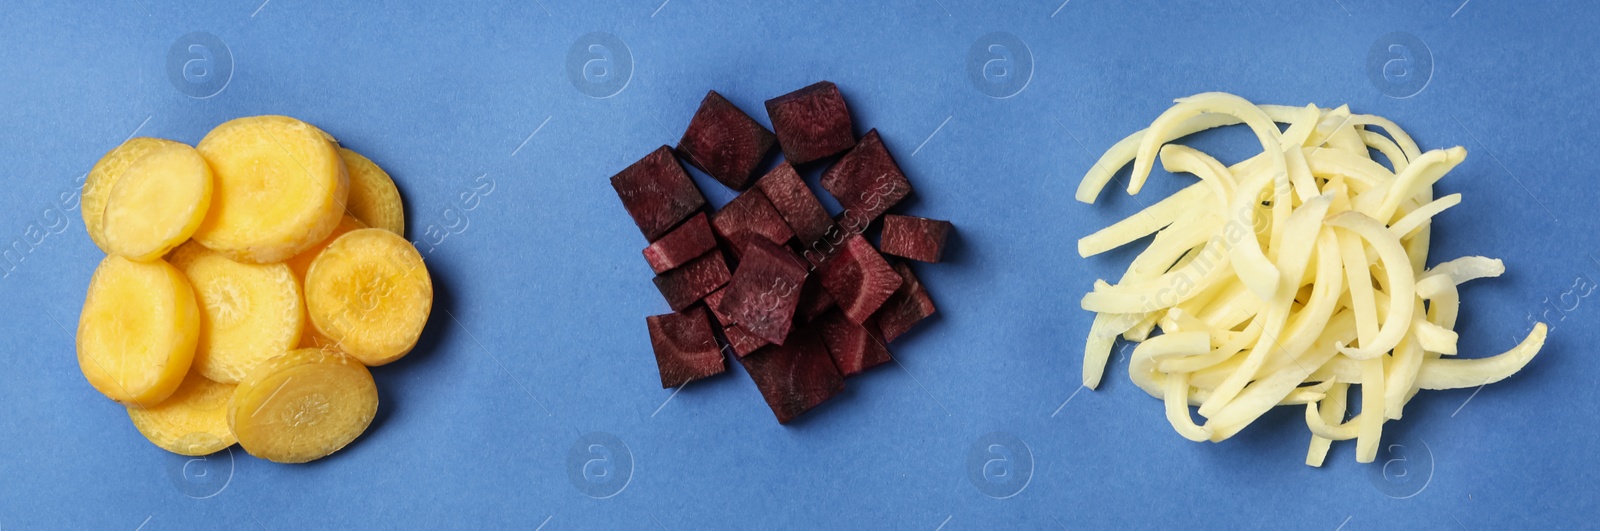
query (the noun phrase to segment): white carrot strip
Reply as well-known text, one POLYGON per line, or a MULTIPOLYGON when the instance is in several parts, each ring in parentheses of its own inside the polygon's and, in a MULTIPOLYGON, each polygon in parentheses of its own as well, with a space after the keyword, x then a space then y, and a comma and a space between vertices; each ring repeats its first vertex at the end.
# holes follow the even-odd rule
POLYGON ((1265 256, 1256 235, 1256 206, 1263 188, 1274 181, 1272 173, 1257 173, 1240 185, 1228 209, 1234 214, 1229 218, 1224 236, 1229 244, 1227 251, 1238 279, 1251 289, 1261 300, 1271 300, 1278 286, 1279 272, 1265 256))
POLYGON ((1410 257, 1413 273, 1420 276, 1425 271, 1431 240, 1431 225, 1424 225, 1413 232, 1408 239, 1403 240, 1404 247, 1410 257))
POLYGON ((1164 399, 1167 419, 1176 431, 1182 436, 1192 441, 1199 442, 1208 440, 1211 434, 1209 430, 1196 424, 1191 415, 1188 404, 1189 386, 1188 381, 1189 373, 1167 374, 1165 385, 1164 399))
POLYGON ((1216 208, 1215 213, 1220 217, 1227 219, 1228 198, 1232 197, 1238 185, 1234 175, 1221 163, 1211 156, 1187 146, 1176 144, 1168 144, 1161 149, 1159 155, 1164 169, 1171 173, 1190 173, 1196 175, 1211 191, 1216 208))
MULTIPOLYGON (((1348 396, 1348 384, 1338 383, 1333 383, 1322 401, 1319 413, 1322 420, 1325 424, 1337 423, 1341 421, 1346 411, 1348 396)), ((1306 462, 1308 466, 1318 467, 1322 465, 1331 446, 1331 440, 1313 435, 1308 452, 1306 462)))
POLYGON ((1078 251, 1080 256, 1087 257, 1096 255, 1132 242, 1155 232, 1171 224, 1195 204, 1203 202, 1214 196, 1205 183, 1195 183, 1124 219, 1082 238, 1078 242, 1078 251))
POLYGON ((1497 277, 1505 273, 1505 268, 1501 260, 1488 258, 1480 256, 1466 256, 1442 263, 1429 270, 1429 274, 1440 274, 1447 275, 1458 285, 1476 279, 1497 277))
POLYGON ((1211 92, 1178 99, 1175 105, 1167 110, 1152 123, 1147 134, 1139 144, 1128 188, 1128 194, 1137 194, 1147 179, 1160 146, 1166 142, 1165 138, 1169 130, 1194 117, 1205 114, 1221 114, 1234 116, 1254 131, 1265 152, 1271 157, 1273 173, 1285 174, 1282 152, 1278 139, 1281 133, 1271 118, 1258 107, 1244 99, 1231 94, 1211 92))
MULTIPOLYGON (((1492 357, 1467 359, 1424 359, 1417 376, 1417 386, 1422 389, 1441 390, 1474 387, 1497 382, 1517 372, 1539 353, 1546 338, 1547 326, 1539 322, 1525 339, 1510 350, 1492 357)), ((1361 370, 1357 361, 1341 356, 1331 361, 1311 377, 1346 382, 1359 383, 1361 370)))
POLYGON ((1213 216, 1191 212, 1191 215, 1186 215, 1173 225, 1159 231, 1149 246, 1134 259, 1118 283, 1125 284, 1153 279, 1173 269, 1174 264, 1208 241, 1221 223, 1213 216))
POLYGON ((1361 384, 1362 412, 1355 420, 1358 426, 1357 447, 1357 461, 1361 463, 1370 463, 1375 460, 1381 437, 1383 423, 1387 420, 1382 413, 1385 409, 1384 404, 1384 357, 1374 357, 1359 361, 1361 370, 1361 384))
POLYGON ((1396 347, 1385 375, 1384 397, 1385 409, 1382 413, 1388 419, 1400 419, 1406 395, 1410 393, 1425 356, 1424 348, 1415 337, 1408 338, 1396 347))
POLYGON ((1289 180, 1298 199, 1303 203, 1321 193, 1318 187, 1313 174, 1302 150, 1291 146, 1285 153, 1285 157, 1289 180))
POLYGON ((1329 132, 1325 140, 1325 148, 1343 151, 1360 156, 1367 157, 1366 147, 1357 133, 1358 125, 1354 124, 1347 105, 1343 105, 1328 112, 1323 118, 1322 124, 1319 124, 1319 129, 1325 129, 1329 132))
POLYGON ((1423 154, 1392 181, 1387 192, 1376 209, 1366 212, 1373 218, 1386 221, 1390 219, 1403 201, 1410 199, 1422 192, 1421 187, 1429 187, 1465 159, 1466 153, 1465 149, 1459 146, 1445 150, 1436 150, 1423 154))
POLYGON ((1204 331, 1211 335, 1213 343, 1217 343, 1217 331, 1202 321, 1190 314, 1176 307, 1164 313, 1158 323, 1164 333, 1172 333, 1188 331, 1204 331))
MULTIPOLYGON (((1414 278, 1409 259, 1399 241, 1381 224, 1371 218, 1356 212, 1347 212, 1328 220, 1328 224, 1357 233, 1375 249, 1388 274, 1389 291, 1408 298, 1414 295, 1414 278)), ((1404 338, 1410 326, 1413 312, 1413 304, 1391 304, 1383 324, 1370 343, 1363 341, 1359 349, 1341 348, 1342 352, 1353 358, 1364 359, 1378 356, 1389 351, 1404 338)))
POLYGON ((1345 283, 1350 307, 1355 316, 1357 336, 1361 345, 1365 346, 1374 343, 1379 328, 1374 291, 1367 263, 1365 248, 1357 234, 1344 231, 1336 231, 1345 274, 1347 278, 1345 283))
POLYGON ((1297 147, 1303 146, 1308 142, 1316 127, 1322 115, 1322 111, 1313 104, 1308 104, 1307 106, 1295 109, 1293 117, 1287 122, 1289 125, 1280 138, 1280 144, 1286 147, 1292 146, 1297 147))
POLYGON ((1225 250, 1224 235, 1219 234, 1212 237, 1193 261, 1183 267, 1169 271, 1157 278, 1096 289, 1086 294, 1079 303, 1083 308, 1090 311, 1106 313, 1145 313, 1171 307, 1199 294, 1214 283, 1233 274, 1229 264, 1229 255, 1225 250))
POLYGON ((1422 365, 1417 378, 1419 387, 1434 390, 1474 387, 1497 382, 1517 372, 1539 353, 1546 339, 1547 325, 1539 322, 1521 343, 1507 352, 1492 357, 1471 359, 1440 359, 1426 360, 1422 365))
POLYGON ((1135 384, 1152 396, 1159 398, 1163 397, 1166 375, 1157 370, 1156 364, 1163 359, 1196 355, 1208 352, 1210 348, 1209 334, 1202 332, 1186 332, 1157 336, 1139 344, 1130 356, 1129 377, 1135 384))
POLYGON ((1389 160, 1392 166, 1391 171, 1398 173, 1404 170, 1410 161, 1393 141, 1379 133, 1367 131, 1360 131, 1360 137, 1367 146, 1380 152, 1389 160))
MULTIPOLYGON (((1305 419, 1309 429, 1315 437, 1330 441, 1336 441, 1353 439, 1357 437, 1359 416, 1351 421, 1335 423, 1326 418, 1316 403, 1307 403, 1305 413, 1305 419)), ((1342 386, 1348 386, 1348 384, 1336 384, 1342 386)))
MULTIPOLYGON (((1149 130, 1145 129, 1134 133, 1118 142, 1105 152, 1086 174, 1077 189, 1075 197, 1080 202, 1092 204, 1103 189, 1113 178, 1116 172, 1133 160, 1139 147, 1149 130)), ((1241 123, 1233 116, 1214 114, 1204 114, 1192 118, 1164 132, 1167 137, 1159 139, 1161 143, 1169 142, 1204 130, 1241 123)))
POLYGON ((1411 232, 1429 223, 1433 217, 1447 209, 1460 203, 1461 199, 1461 193, 1449 195, 1426 204, 1408 213, 1398 221, 1390 226, 1390 230, 1399 238, 1407 238, 1411 232))
POLYGON ((1353 114, 1351 122, 1357 125, 1373 125, 1384 129, 1406 156, 1407 160, 1413 161, 1419 157, 1421 152, 1417 145, 1410 136, 1390 120, 1374 115, 1353 114))
POLYGON ((1327 178, 1336 176, 1345 178, 1353 193, 1357 193, 1377 187, 1394 179, 1395 173, 1368 158, 1338 150, 1321 150, 1307 149, 1306 159, 1314 175, 1327 178))
POLYGON ((1161 311, 1155 311, 1147 314, 1132 327, 1123 333, 1122 337, 1126 340, 1136 342, 1142 342, 1149 338, 1151 333, 1163 312, 1161 311))
POLYGON ((1417 284, 1418 295, 1429 302, 1427 317, 1428 321, 1447 330, 1454 330, 1459 310, 1459 294, 1455 284, 1448 274, 1444 274, 1424 276, 1417 284))
POLYGON ((1130 326, 1138 320, 1124 315, 1098 313, 1091 326, 1086 345, 1082 373, 1082 385, 1094 390, 1102 378, 1116 339, 1125 329, 1118 329, 1118 325, 1130 326))
POLYGON ((1337 108, 1329 109, 1319 116, 1313 132, 1304 143, 1305 147, 1312 148, 1319 148, 1324 146, 1335 133, 1338 127, 1350 122, 1350 113, 1347 106, 1343 105, 1337 108))
POLYGON ((1425 319, 1415 319, 1413 323, 1413 333, 1415 338, 1420 344, 1421 348, 1427 351, 1439 353, 1445 355, 1453 355, 1457 353, 1457 344, 1459 337, 1457 333, 1430 322, 1425 319))
POLYGON ((1195 356, 1165 360, 1160 362, 1159 368, 1162 372, 1173 373, 1181 372, 1186 373, 1201 371, 1221 363, 1238 354, 1259 337, 1264 321, 1258 320, 1253 322, 1245 330, 1236 333, 1222 344, 1207 353, 1195 356))

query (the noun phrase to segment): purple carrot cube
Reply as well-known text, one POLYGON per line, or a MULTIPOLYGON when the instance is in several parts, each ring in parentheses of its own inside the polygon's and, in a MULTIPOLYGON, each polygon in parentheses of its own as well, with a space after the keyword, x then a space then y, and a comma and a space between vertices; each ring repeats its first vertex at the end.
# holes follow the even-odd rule
POLYGON ((779 144, 786 159, 793 164, 802 164, 833 155, 851 148, 856 142, 848 108, 837 86, 827 81, 823 81, 767 101, 765 105, 779 144))
POLYGON ((730 188, 741 191, 747 189, 758 166, 775 145, 775 138, 773 134, 715 91, 710 91, 703 100, 678 145, 678 150, 688 162, 730 188))
POLYGON ((934 263, 940 261, 945 241, 952 227, 951 222, 917 217, 890 214, 884 217, 881 245, 883 253, 920 261, 934 263))
POLYGON ((658 366, 663 388, 675 387, 691 381, 722 373, 726 369, 722 353, 715 339, 704 308, 696 306, 684 312, 651 316, 647 317, 647 324, 658 366))
POLYGON ((666 146, 662 146, 612 177, 611 183, 626 209, 648 241, 654 241, 706 204, 703 196, 673 155, 671 149, 666 146))

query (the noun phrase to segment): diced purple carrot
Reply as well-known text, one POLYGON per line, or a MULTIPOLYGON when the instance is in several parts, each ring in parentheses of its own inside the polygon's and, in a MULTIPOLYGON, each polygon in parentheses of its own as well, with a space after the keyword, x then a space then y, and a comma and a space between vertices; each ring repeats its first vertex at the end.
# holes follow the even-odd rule
POLYGON ((716 318, 718 323, 725 328, 737 324, 735 320, 731 316, 721 312, 720 307, 723 298, 728 291, 725 285, 703 298, 706 304, 716 318))
POLYGON ((658 274, 668 271, 704 254, 716 247, 717 242, 704 213, 699 213, 651 244, 643 250, 643 255, 654 271, 658 274))
POLYGON ((947 236, 952 227, 951 222, 917 217, 889 214, 885 215, 881 243, 883 253, 925 262, 935 263, 940 261, 947 236))
POLYGON ((853 149, 825 171, 821 179, 821 186, 833 195, 844 209, 841 221, 848 227, 864 227, 911 193, 912 187, 874 130, 868 132, 853 149))
POLYGON ((729 282, 731 276, 721 252, 709 252, 679 267, 657 276, 652 280, 674 311, 680 311, 703 298, 729 282))
POLYGON ((746 233, 759 235, 772 243, 782 245, 793 237, 793 232, 767 198, 757 189, 751 189, 742 193, 713 215, 711 222, 717 233, 740 250, 745 243, 743 237, 746 233))
POLYGON ((782 345, 790 332, 800 297, 800 291, 809 273, 808 267, 788 249, 757 238, 750 238, 745 247, 741 261, 720 304, 721 311, 735 319, 742 329, 771 343, 782 345))
POLYGON ((837 86, 827 81, 823 81, 767 101, 765 105, 779 144, 786 159, 793 164, 802 164, 836 154, 851 148, 856 143, 848 107, 837 86))
POLYGON ((844 387, 843 379, 833 362, 824 343, 817 332, 809 327, 798 330, 786 345, 770 345, 739 359, 742 363, 780 423, 786 423, 841 392, 844 387))
POLYGON ((895 291, 902 283, 901 279, 878 252, 863 238, 858 234, 847 237, 841 246, 821 261, 819 268, 822 284, 831 294, 847 318, 856 323, 864 323, 895 291))
POLYGON ((806 321, 811 321, 836 306, 833 296, 821 285, 820 275, 810 275, 802 288, 796 315, 806 321))
POLYGON ((921 321, 938 311, 925 288, 911 270, 909 265, 904 263, 895 263, 894 270, 902 277, 903 282, 873 317, 870 325, 875 324, 879 334, 885 342, 890 342, 908 331, 921 321))
POLYGON ((769 345, 768 341, 747 332, 735 325, 730 325, 723 328, 724 335, 728 341, 731 349, 738 358, 742 358, 764 346, 769 345))
POLYGON ((697 306, 683 312, 646 317, 663 388, 675 387, 691 381, 722 373, 726 369, 722 353, 715 339, 704 308, 697 306))
POLYGON ((648 241, 654 241, 706 204, 704 197, 676 159, 668 146, 662 146, 610 178, 611 183, 626 209, 648 241))
POLYGON ((817 323, 835 365, 843 376, 848 377, 890 361, 891 357, 887 348, 861 325, 851 322, 839 311, 831 311, 821 316, 817 323))
POLYGON ((823 236, 833 221, 816 196, 805 183, 789 162, 785 161, 757 181, 756 185, 762 192, 803 244, 814 242, 823 236))
POLYGON ((826 260, 837 254, 847 238, 853 234, 860 234, 860 232, 847 232, 841 225, 835 224, 829 226, 823 237, 801 248, 801 256, 815 269, 819 269, 826 260))
POLYGON ((775 145, 775 138, 773 134, 715 91, 711 91, 705 96, 678 145, 678 151, 684 154, 687 161, 728 187, 741 191, 747 189, 758 166, 775 145))

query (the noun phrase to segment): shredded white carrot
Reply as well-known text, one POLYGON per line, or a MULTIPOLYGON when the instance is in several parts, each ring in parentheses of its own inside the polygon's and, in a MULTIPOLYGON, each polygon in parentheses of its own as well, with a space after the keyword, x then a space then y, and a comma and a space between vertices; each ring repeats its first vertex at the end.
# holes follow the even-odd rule
POLYGON ((1390 226, 1390 230, 1399 238, 1406 238, 1414 231, 1428 224, 1433 217, 1447 209, 1460 203, 1462 196, 1458 193, 1449 195, 1435 200, 1412 211, 1390 226))
POLYGON ((1200 180, 1127 218, 1079 240, 1078 252, 1086 258, 1155 235, 1115 284, 1099 281, 1080 303, 1096 315, 1085 346, 1083 386, 1098 387, 1118 336, 1137 343, 1128 371, 1136 386, 1163 401, 1166 419, 1187 440, 1219 442, 1231 438, 1275 406, 1303 406, 1311 440, 1305 463, 1321 467, 1333 442, 1354 439, 1358 462, 1375 461, 1385 422, 1402 418, 1404 407, 1419 390, 1475 387, 1505 379, 1525 366, 1542 348, 1548 328, 1540 322, 1517 347, 1493 357, 1458 359, 1459 284, 1504 273, 1504 264, 1493 258, 1463 257, 1426 268, 1434 218, 1462 201, 1459 193, 1435 199, 1433 186, 1466 158, 1462 147, 1424 152, 1392 121, 1338 107, 1256 105, 1231 94, 1207 93, 1180 99, 1149 126, 1112 146, 1086 174, 1075 197, 1091 204, 1120 168, 1133 164, 1128 193, 1138 194, 1158 160, 1167 173, 1192 175, 1200 180), (1202 151, 1170 142, 1199 131, 1241 123, 1254 132, 1263 152, 1228 167, 1202 151), (1359 386, 1361 413, 1345 421, 1351 385, 1359 386), (1374 160, 1370 150, 1383 154, 1389 168, 1374 160), (1192 405, 1205 420, 1196 422, 1192 405))
MULTIPOLYGON (((1399 241, 1383 224, 1358 212, 1346 212, 1327 220, 1327 224, 1354 232, 1374 248, 1387 273, 1387 292, 1414 294, 1414 278, 1409 261, 1399 241)), ((1411 304, 1392 304, 1386 317, 1377 334, 1368 342, 1364 339, 1359 349, 1340 348, 1347 356, 1358 359, 1367 359, 1379 356, 1397 346, 1409 330, 1413 308, 1411 304)))
MULTIPOLYGON (((1317 403, 1307 402, 1308 408, 1319 407, 1320 424, 1325 426, 1341 422, 1346 412, 1348 393, 1348 384, 1325 382, 1331 384, 1326 396, 1320 403, 1320 408, 1317 403)), ((1330 439, 1313 435, 1308 452, 1306 462, 1308 466, 1319 467, 1324 463, 1327 453, 1330 449, 1332 440, 1330 439)), ((1308 416, 1308 426, 1312 422, 1308 416)), ((1312 431, 1317 431, 1313 426, 1312 431)))

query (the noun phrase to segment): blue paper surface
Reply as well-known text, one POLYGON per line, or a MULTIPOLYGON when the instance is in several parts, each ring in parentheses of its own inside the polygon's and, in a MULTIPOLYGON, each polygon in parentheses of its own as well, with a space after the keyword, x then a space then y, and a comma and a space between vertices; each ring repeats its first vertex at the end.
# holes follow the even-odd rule
MULTIPOLYGON (((1594 162, 1596 6, 1586 3, 1329 0, 1282 2, 1033 1, 748 2, 527 0, 461 3, 193 2, 117 0, 90 5, 13 1, 0 19, 0 178, 0 243, 8 248, 0 282, 0 529, 604 528, 608 529, 793 528, 953 529, 1242 528, 1575 528, 1593 525, 1595 487, 1595 285, 1600 276, 1594 162), (1092 207, 1071 199, 1078 180, 1104 148, 1150 122, 1178 96, 1225 90, 1262 103, 1338 105, 1395 119, 1426 149, 1464 145, 1471 155, 1437 187, 1465 199, 1435 222, 1431 262, 1476 253, 1505 259, 1508 275, 1463 286, 1462 356, 1493 355, 1514 345, 1538 319, 1552 324, 1546 350, 1516 377, 1483 388, 1421 393, 1387 429, 1379 464, 1355 464, 1353 443, 1337 443, 1321 470, 1302 465, 1308 438, 1299 409, 1282 408, 1223 445, 1184 441, 1115 361, 1099 391, 1079 390, 1081 349, 1091 318, 1076 302, 1096 278, 1115 279, 1133 252, 1078 259, 1074 241, 1188 182, 1158 171, 1144 194, 1130 199, 1114 184, 1092 207), (233 450, 196 461, 154 448, 78 372, 74 329, 90 274, 102 255, 84 234, 75 192, 99 156, 133 134, 196 142, 214 125, 235 117, 272 113, 307 119, 388 169, 407 200, 409 232, 427 258, 438 300, 418 350, 375 372, 383 405, 371 430, 346 450, 310 465, 275 465, 233 450), (902 213, 952 220, 957 228, 944 263, 913 265, 939 306, 938 316, 890 346, 899 361, 848 381, 846 392, 788 426, 779 426, 742 369, 674 391, 660 389, 643 317, 667 311, 639 254, 644 242, 605 179, 661 144, 675 144, 706 90, 715 89, 767 125, 762 101, 825 78, 842 87, 860 133, 876 127, 917 191, 902 213)), ((1249 135, 1224 131, 1191 142, 1233 161, 1251 154, 1249 135)), ((733 194, 696 173, 704 193, 719 205, 733 194)))

